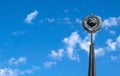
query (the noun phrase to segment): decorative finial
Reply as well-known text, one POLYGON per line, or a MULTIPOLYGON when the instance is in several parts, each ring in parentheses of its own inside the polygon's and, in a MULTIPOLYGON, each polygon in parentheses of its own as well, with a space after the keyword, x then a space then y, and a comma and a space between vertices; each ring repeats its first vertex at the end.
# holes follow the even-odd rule
POLYGON ((100 17, 97 16, 93 14, 89 14, 91 15, 86 16, 82 23, 83 27, 89 32, 91 33, 95 33, 101 26, 101 21, 100 17))

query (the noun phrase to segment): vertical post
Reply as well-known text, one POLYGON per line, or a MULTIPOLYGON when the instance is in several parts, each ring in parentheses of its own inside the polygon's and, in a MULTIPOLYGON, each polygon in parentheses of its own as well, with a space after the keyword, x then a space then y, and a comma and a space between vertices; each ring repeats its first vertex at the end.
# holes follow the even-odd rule
POLYGON ((95 57, 94 52, 94 48, 93 37, 93 33, 91 33, 91 42, 90 46, 89 59, 89 65, 88 76, 96 76, 95 66, 95 62, 94 55, 95 57))
POLYGON ((93 33, 91 31, 91 45, 93 42, 93 33))
POLYGON ((99 30, 102 24, 101 23, 101 19, 99 18, 100 17, 93 14, 89 14, 91 15, 86 16, 84 20, 83 19, 82 24, 86 31, 87 30, 90 34, 91 32, 91 42, 90 46, 89 59, 89 63, 88 76, 96 76, 96 72, 95 61, 94 46, 93 37, 93 33, 94 33, 98 30, 99 30))

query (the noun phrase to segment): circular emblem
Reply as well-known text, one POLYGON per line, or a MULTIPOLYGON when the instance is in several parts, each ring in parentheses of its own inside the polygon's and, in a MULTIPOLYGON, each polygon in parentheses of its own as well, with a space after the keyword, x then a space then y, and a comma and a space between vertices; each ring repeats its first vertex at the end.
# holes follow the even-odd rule
POLYGON ((87 16, 86 16, 84 20, 82 22, 83 27, 89 32, 92 33, 96 32, 101 26, 101 19, 97 16, 92 14, 87 16))

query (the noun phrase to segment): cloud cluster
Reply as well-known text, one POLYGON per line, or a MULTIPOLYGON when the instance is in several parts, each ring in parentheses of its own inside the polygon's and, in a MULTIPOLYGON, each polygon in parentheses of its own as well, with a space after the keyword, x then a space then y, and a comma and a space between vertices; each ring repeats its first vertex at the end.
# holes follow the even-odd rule
POLYGON ((0 76, 18 76, 18 71, 20 70, 16 69, 12 70, 14 69, 4 68, 2 69, 0 69, 0 76))
POLYGON ((112 39, 108 39, 106 43, 107 43, 108 47, 106 48, 109 50, 114 51, 118 48, 120 48, 120 35, 113 41, 112 39))
POLYGON ((113 35, 117 32, 114 31, 112 30, 111 29, 109 33, 113 35))
POLYGON ((31 74, 33 71, 33 69, 29 69, 23 70, 18 69, 6 68, 2 68, 4 69, 0 69, 0 76, 18 76, 26 74, 31 74))
MULTIPOLYGON (((88 35, 82 39, 80 35, 79 36, 78 32, 73 32, 70 36, 63 39, 63 41, 65 45, 66 48, 64 48, 61 54, 61 56, 58 55, 59 53, 60 48, 58 51, 58 53, 52 50, 51 55, 54 59, 58 59, 59 60, 63 58, 61 57, 67 57, 71 60, 75 60, 79 61, 80 60, 79 55, 77 50, 76 52, 76 47, 78 47, 82 50, 87 51, 85 52, 89 53, 89 46, 90 44, 89 35, 88 35)), ((114 51, 118 49, 116 48, 120 48, 120 36, 119 36, 115 39, 117 40, 107 39, 106 42, 107 46, 96 48, 95 49, 95 56, 104 56, 106 52, 107 51, 109 50, 114 51)), ((103 20, 103 27, 107 28, 110 27, 114 26, 118 26, 120 21, 120 17, 110 17, 110 18, 103 20)), ((75 19, 76 23, 80 24, 83 22, 78 18, 75 19)), ((116 32, 112 30, 111 29, 110 34, 114 35, 116 32)), ((70 19, 69 20, 70 22, 70 19)))
POLYGON ((116 61, 116 62, 120 63, 120 54, 118 55, 111 55, 111 59, 112 61, 116 61))
POLYGON ((52 50, 50 55, 49 56, 57 60, 62 60, 60 59, 64 56, 63 52, 64 54, 64 49, 59 49, 57 53, 55 50, 52 50))
MULTIPOLYGON (((50 57, 55 60, 62 60, 62 57, 64 57, 64 49, 59 49, 58 51, 52 50, 51 49, 51 53, 49 54, 49 58, 50 57)), ((57 62, 55 61, 47 61, 43 63, 45 68, 51 68, 57 64, 57 62)))
POLYGON ((78 18, 76 18, 75 21, 76 23, 81 24, 82 24, 82 20, 78 18))
POLYGON ((55 22, 55 19, 53 18, 46 18, 44 19, 50 23, 55 22))
MULTIPOLYGON (((39 20, 39 23, 45 23, 43 22, 53 23, 62 24, 66 24, 70 25, 76 23, 80 24, 81 25, 82 24, 82 20, 76 17, 77 18, 71 19, 70 17, 56 18, 52 17, 50 18, 46 17, 44 18, 39 20)), ((120 16, 116 17, 110 17, 106 19, 103 19, 102 24, 103 26, 102 27, 106 28, 114 26, 118 26, 120 23, 120 16)), ((38 14, 38 11, 36 10, 28 14, 24 21, 29 24, 31 24, 33 19, 35 19, 38 14)), ((80 10, 76 8, 75 7, 74 11, 79 12, 80 10)), ((64 9, 64 13, 68 13, 70 11, 66 9, 65 11, 64 9)))
POLYGON ((25 22, 29 24, 31 24, 33 19, 35 19, 38 14, 38 11, 36 10, 27 15, 26 19, 25 17, 25 22))
POLYGON ((104 20, 103 23, 103 27, 108 28, 108 27, 117 26, 120 24, 120 17, 109 17, 109 18, 104 20))
MULTIPOLYGON (((78 32, 73 32, 70 36, 63 39, 63 42, 65 46, 65 48, 61 49, 57 50, 59 51, 51 50, 51 54, 48 55, 53 58, 55 60, 62 60, 63 57, 66 57, 73 61, 80 61, 80 57, 78 53, 80 49, 81 50, 82 50, 88 53, 89 53, 89 47, 90 43, 89 39, 89 35, 88 35, 84 38, 82 39, 80 35, 79 36, 78 32), (79 50, 76 50, 76 48, 79 48, 79 50)), ((102 56, 106 53, 105 52, 104 48, 100 47, 101 48, 95 48, 95 55, 98 56, 102 56)), ((51 67, 54 65, 51 61, 50 64, 48 62, 45 64, 49 64, 51 67)), ((56 65, 56 64, 54 61, 55 65, 56 65)))
MULTIPOLYGON (((50 52, 49 57, 50 57, 55 60, 62 60, 63 57, 69 58, 71 60, 76 61, 80 61, 80 57, 78 53, 80 51, 76 50, 76 48, 83 51, 87 52, 89 55, 89 46, 90 44, 89 35, 88 35, 83 38, 77 33, 79 32, 73 32, 70 36, 63 39, 63 44, 64 42, 65 47, 57 50, 51 50, 51 54, 50 52)), ((104 56, 106 51, 110 50, 114 51, 118 48, 120 48, 120 37, 119 35, 116 39, 116 40, 109 39, 107 40, 106 41, 107 46, 95 48, 95 54, 96 58, 98 56, 104 56)), ((56 18, 53 17, 49 18, 46 17, 46 18, 41 19, 39 23, 43 23, 45 22, 52 23, 61 24, 70 25, 77 24, 81 25, 82 24, 82 20, 80 18, 76 18, 72 19, 70 17, 56 18)), ((118 26, 120 23, 120 16, 118 17, 110 17, 106 19, 105 18, 102 22, 103 27, 102 25, 103 28, 108 28, 114 26, 118 26)), ((38 11, 36 9, 35 11, 27 15, 27 16, 25 20, 26 23, 32 23, 32 20, 36 18, 35 17, 38 15, 38 11)), ((48 61, 44 63, 44 66, 48 68, 49 68, 57 64, 56 61, 48 61)), ((110 32, 109 33, 113 35, 116 33, 114 30, 110 30, 110 32)), ((68 10, 64 10, 65 13, 67 13, 70 11, 68 10)), ((79 11, 78 9, 74 9, 74 11, 79 11)), ((94 38, 95 40, 95 37, 94 38)))
POLYGON ((18 65, 22 63, 25 63, 27 59, 27 57, 21 57, 17 59, 16 59, 13 57, 9 59, 9 64, 12 65, 18 65))
MULTIPOLYGON (((72 52, 75 52, 75 47, 78 45, 80 49, 87 52, 88 54, 89 52, 90 41, 89 38, 89 33, 86 37, 85 35, 85 38, 82 39, 80 35, 79 36, 78 32, 73 32, 70 37, 66 38, 68 39, 68 44, 66 45, 70 47, 69 48, 72 46, 71 50, 72 48, 72 52)), ((95 48, 95 55, 98 56, 104 55, 104 48, 100 47, 99 48, 95 48)), ((78 58, 77 57, 78 57, 80 56, 76 54, 75 56, 76 56, 76 59, 80 59, 78 58)), ((95 37, 94 38, 95 40, 95 37)), ((69 52, 69 49, 68 50, 69 52)))
POLYGON ((76 60, 79 61, 79 55, 75 52, 78 52, 74 49, 77 45, 78 43, 79 45, 80 40, 81 40, 77 32, 73 32, 70 37, 66 38, 65 37, 63 41, 66 46, 67 52, 68 57, 72 60, 76 60))
POLYGON ((68 17, 59 18, 55 18, 51 17, 53 18, 44 18, 39 21, 39 23, 45 23, 43 22, 52 23, 61 24, 65 24, 66 26, 66 24, 70 25, 74 22, 68 17))
MULTIPOLYGON (((66 57, 73 61, 80 61, 80 57, 78 53, 80 51, 76 50, 76 48, 78 49, 79 47, 79 50, 87 52, 89 55, 89 47, 90 45, 89 34, 83 38, 77 33, 79 32, 73 32, 70 36, 63 39, 63 42, 65 46, 65 48, 60 49, 56 51, 55 50, 51 50, 51 54, 50 52, 49 56, 52 57, 55 61, 56 62, 56 60, 62 60, 63 57, 66 57)), ((104 56, 107 51, 109 52, 109 50, 114 51, 118 49, 116 48, 120 48, 120 35, 116 38, 117 39, 113 41, 112 39, 107 39, 106 42, 107 46, 95 48, 95 55, 96 57, 100 56, 104 56)), ((56 66, 56 63, 53 63, 51 61, 50 65, 51 63, 51 67, 55 64, 56 66)), ((115 57, 111 57, 111 59, 116 59, 115 57)), ((95 37, 94 38, 95 40, 95 37)))
POLYGON ((16 31, 12 32, 12 35, 16 36, 17 35, 21 35, 26 33, 26 31, 22 30, 18 30, 20 31, 16 31))
POLYGON ((8 65, 10 65, 10 66, 7 66, 3 68, 0 68, 0 76, 21 76, 21 75, 30 74, 34 72, 34 70, 37 70, 39 67, 33 66, 32 68, 29 69, 25 69, 25 68, 21 70, 20 67, 17 66, 24 63, 26 63, 27 60, 27 57, 20 57, 17 59, 13 57, 8 60, 8 65), (11 66, 12 65, 12 66, 11 66))
POLYGON ((55 61, 48 61, 44 63, 45 68, 50 68, 55 65, 56 65, 57 62, 55 61))

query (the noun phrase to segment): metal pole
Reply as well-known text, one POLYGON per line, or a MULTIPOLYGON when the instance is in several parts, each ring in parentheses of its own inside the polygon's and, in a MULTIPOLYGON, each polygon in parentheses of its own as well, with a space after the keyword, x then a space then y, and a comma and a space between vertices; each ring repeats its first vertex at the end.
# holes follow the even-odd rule
POLYGON ((91 33, 91 42, 90 46, 89 59, 89 63, 88 76, 96 76, 96 71, 95 64, 95 60, 94 56, 95 58, 94 50, 94 46, 93 37, 93 33, 94 33, 98 30, 99 30, 102 24, 101 25, 101 20, 98 16, 91 14, 87 16, 86 16, 84 20, 82 22, 83 26, 85 29, 86 30, 90 33, 91 33))
POLYGON ((91 33, 91 43, 93 43, 93 33, 91 33))
POLYGON ((95 62, 94 55, 95 57, 94 52, 94 48, 93 37, 93 33, 91 33, 91 42, 90 47, 89 60, 89 67, 88 76, 96 76, 95 66, 95 62))

